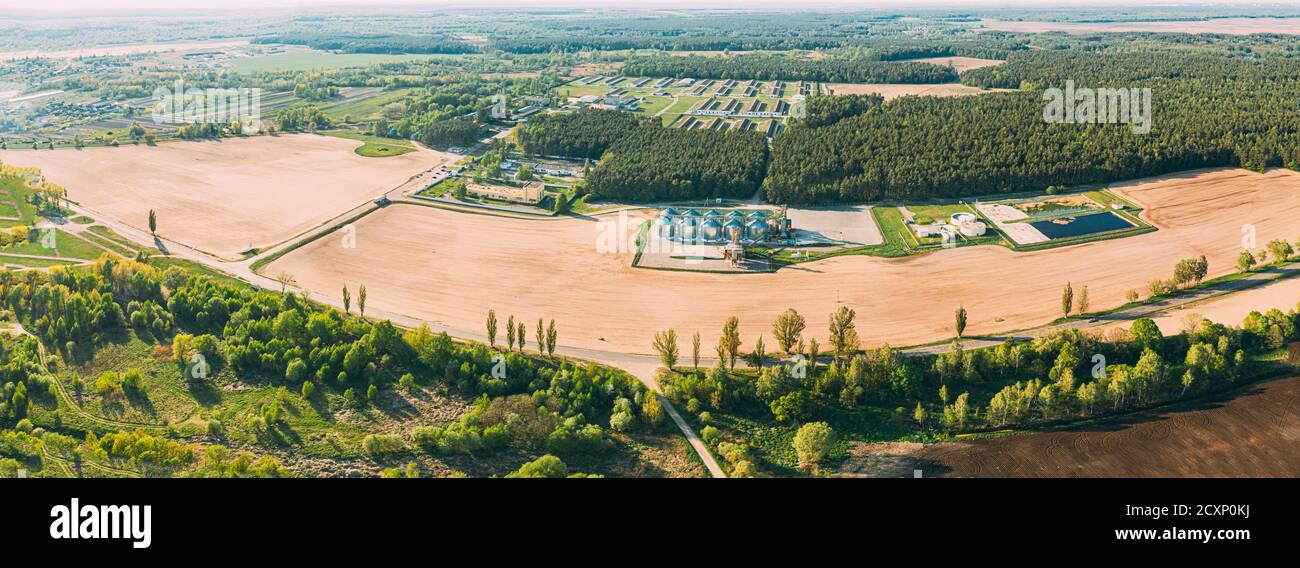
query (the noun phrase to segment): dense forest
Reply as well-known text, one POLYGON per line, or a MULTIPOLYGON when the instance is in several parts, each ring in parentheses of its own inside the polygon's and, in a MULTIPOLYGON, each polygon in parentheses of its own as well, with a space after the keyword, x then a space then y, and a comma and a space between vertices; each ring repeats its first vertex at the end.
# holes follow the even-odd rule
POLYGON ((746 198, 753 196, 759 190, 767 168, 768 150, 766 138, 759 132, 721 132, 709 130, 685 130, 652 125, 637 130, 609 150, 587 178, 587 188, 594 197, 629 201, 680 200, 723 197, 746 198))
POLYGON ((708 130, 685 130, 663 127, 656 118, 643 118, 617 111, 584 110, 573 113, 545 115, 530 122, 516 134, 520 145, 527 153, 582 158, 600 158, 600 163, 588 174, 586 187, 593 197, 630 201, 693 199, 705 197, 750 197, 759 189, 767 168, 768 154, 766 138, 758 132, 719 132, 708 130))
POLYGON ((767 198, 777 203, 798 203, 965 196, 1041 190, 1049 186, 1101 183, 1211 166, 1242 166, 1258 170, 1270 166, 1300 167, 1300 109, 1295 94, 1300 86, 1300 63, 1288 60, 1257 61, 1197 54, 1078 53, 1036 51, 1016 54, 1004 65, 967 71, 962 83, 984 87, 1023 88, 1023 92, 961 97, 904 97, 826 126, 815 121, 791 126, 774 140, 772 165, 766 183, 767 198), (1138 135, 1129 124, 1058 124, 1045 122, 1043 88, 1064 87, 1067 78, 1082 86, 1151 88, 1151 133, 1138 135))
POLYGON ((840 56, 820 58, 804 58, 786 55, 743 54, 728 57, 686 56, 642 56, 629 59, 622 70, 625 75, 727 79, 788 80, 854 83, 945 83, 958 81, 958 74, 952 68, 921 62, 895 61, 883 61, 854 56, 840 56))
POLYGON ((841 120, 866 113, 884 104, 884 97, 874 94, 855 95, 815 96, 807 99, 805 117, 801 120, 801 124, 806 127, 819 127, 828 126, 841 120))
POLYGON ((475 52, 474 46, 456 39, 419 35, 314 33, 300 32, 268 36, 254 39, 251 43, 262 44, 279 44, 302 45, 316 49, 348 53, 415 54, 461 54, 475 52))
POLYGON ((981 35, 978 39, 956 38, 940 40, 877 38, 851 43, 855 48, 847 51, 868 59, 877 59, 883 61, 894 61, 910 59, 958 56, 991 59, 1005 59, 1013 52, 1027 49, 1028 40, 1011 37, 1007 34, 989 33, 981 35))
POLYGON ((518 130, 517 139, 524 152, 531 154, 589 159, 599 159, 609 148, 627 137, 634 130, 653 126, 652 121, 635 114, 609 111, 584 110, 580 112, 547 114, 533 118, 523 127, 518 130))
MULTIPOLYGON (((766 51, 819 50, 849 47, 871 52, 865 58, 883 61, 944 56, 1004 58, 1009 52, 1026 48, 1024 40, 1006 39, 994 34, 978 39, 961 36, 939 40, 907 38, 898 34, 870 35, 870 29, 851 25, 815 26, 804 33, 791 34, 789 28, 769 28, 773 23, 767 20, 757 29, 748 29, 731 17, 711 26, 684 21, 649 29, 628 28, 624 19, 608 27, 595 23, 586 30, 569 27, 546 32, 531 29, 524 33, 490 33, 486 45, 475 45, 442 33, 354 33, 292 32, 256 38, 252 43, 302 45, 317 49, 348 53, 461 54, 498 50, 511 54, 537 54, 590 51, 616 51, 650 49, 666 51, 766 51)), ((882 24, 891 30, 895 24, 882 24)))
POLYGON ((522 38, 501 38, 493 41, 493 47, 511 53, 537 53, 647 49, 670 51, 779 50, 807 50, 841 46, 842 41, 792 37, 739 37, 717 36, 655 37, 621 36, 562 36, 556 37, 522 38))
MULTIPOLYGON (((471 145, 477 141, 483 129, 483 125, 474 118, 458 118, 449 120, 435 121, 426 124, 419 132, 418 137, 423 144, 433 147, 464 146, 471 145)), ((385 134, 389 133, 385 129, 385 134)))

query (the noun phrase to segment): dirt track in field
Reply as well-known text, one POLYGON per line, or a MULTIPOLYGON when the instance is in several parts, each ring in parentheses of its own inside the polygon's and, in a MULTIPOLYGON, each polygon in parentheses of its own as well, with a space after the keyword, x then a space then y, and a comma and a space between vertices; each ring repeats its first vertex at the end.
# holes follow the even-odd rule
POLYGON ((1300 468, 1300 418, 1297 414, 1297 403, 1300 399, 1300 376, 1252 385, 1235 395, 1218 397, 1165 410, 1145 412, 1095 425, 1067 431, 1024 434, 997 439, 934 445, 910 453, 907 462, 923 469, 928 476, 991 477, 1293 477, 1300 468))
POLYGON ((969 310, 968 336, 1033 327, 1059 316, 1061 288, 1071 281, 1077 297, 1087 284, 1093 310, 1122 304, 1127 290, 1144 290, 1150 280, 1169 277, 1177 260, 1206 254, 1212 277, 1234 271, 1242 224, 1254 223, 1261 244, 1273 238, 1294 239, 1300 211, 1300 173, 1277 169, 1263 175, 1234 168, 1190 173, 1116 186, 1117 191, 1148 207, 1148 216, 1162 230, 1138 236, 1034 252, 1015 252, 995 246, 969 247, 898 259, 848 255, 790 267, 771 274, 728 275, 631 269, 631 253, 598 254, 597 218, 545 220, 510 219, 405 205, 392 206, 356 222, 357 248, 344 248, 336 235, 318 240, 273 262, 263 274, 291 273, 304 288, 336 296, 343 285, 367 285, 370 306, 480 333, 487 310, 495 308, 499 317, 556 318, 564 346, 639 354, 649 353, 653 332, 674 327, 683 339, 700 330, 707 353, 728 316, 738 315, 746 352, 761 333, 772 351, 771 321, 790 306, 808 317, 808 332, 825 344, 827 315, 842 305, 856 309, 863 344, 919 344, 951 337, 953 312, 961 304, 969 310))
POLYGON ((168 142, 152 147, 143 144, 81 149, 0 151, 0 162, 39 167, 47 178, 67 188, 71 199, 94 211, 146 231, 149 210, 157 210, 159 235, 224 258, 234 258, 250 246, 263 247, 283 241, 404 182, 410 177, 445 160, 444 154, 423 150, 392 157, 365 158, 352 151, 362 142, 326 136, 305 134, 239 138, 199 142, 168 142))

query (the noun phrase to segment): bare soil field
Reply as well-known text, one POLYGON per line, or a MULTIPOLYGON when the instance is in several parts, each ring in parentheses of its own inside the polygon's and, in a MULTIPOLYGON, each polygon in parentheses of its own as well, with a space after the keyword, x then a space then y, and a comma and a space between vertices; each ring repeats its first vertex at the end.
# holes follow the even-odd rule
POLYGON ((1004 60, 988 59, 971 57, 955 56, 949 57, 937 57, 912 59, 907 61, 921 62, 953 67, 955 71, 959 74, 969 70, 994 66, 1004 63, 1004 60))
POLYGON ((380 159, 361 157, 353 151, 361 142, 333 137, 303 134, 227 139, 220 141, 162 143, 154 148, 147 145, 42 151, 24 150, 0 151, 0 162, 40 168, 47 178, 66 187, 72 200, 101 215, 147 230, 148 210, 157 210, 159 236, 231 259, 250 246, 262 247, 283 241, 405 182, 410 177, 445 160, 442 154, 425 150, 380 159))
MULTIPOLYGON (((1295 402, 1300 399, 1300 376, 1251 385, 1238 392, 1158 410, 1143 412, 1066 431, 1032 433, 987 440, 940 444, 905 453, 902 460, 932 476, 985 477, 1293 477, 1300 468, 1300 421, 1295 402)), ((847 467, 849 473, 862 470, 858 467, 847 467)), ((896 462, 875 456, 876 461, 896 462)))
POLYGON ((828 83, 824 85, 830 95, 874 94, 878 94, 889 100, 908 95, 929 96, 961 96, 1003 91, 1011 91, 1007 89, 985 89, 963 85, 958 83, 934 84, 856 84, 828 83))
POLYGON ((1215 33, 1220 34, 1243 35, 1266 33, 1285 34, 1300 34, 1300 18, 1219 18, 1215 19, 1192 21, 1156 21, 1134 22, 1091 23, 1012 21, 983 20, 980 27, 989 30, 1034 33, 1050 31, 1060 31, 1072 33, 1135 32, 1215 33))
MULTIPOLYGON (((1300 307, 1300 278, 1289 279, 1270 283, 1215 298, 1186 307, 1162 312, 1152 318, 1166 335, 1184 332, 1189 317, 1198 317, 1229 325, 1240 326, 1247 315, 1252 311, 1266 312, 1274 308, 1287 312, 1300 307)), ((1105 326, 1103 330, 1118 327, 1128 328, 1132 323, 1124 322, 1105 326)))
MULTIPOLYGON (((866 345, 927 343, 952 337, 952 311, 962 304, 969 310, 969 336, 1034 327, 1059 316, 1060 290, 1070 281, 1076 291, 1086 284, 1095 310, 1121 305, 1129 289, 1144 289, 1150 280, 1169 277, 1178 259, 1207 255, 1211 277, 1234 271, 1242 224, 1255 223, 1259 241, 1295 237, 1294 219, 1300 216, 1300 173, 1277 169, 1264 174, 1235 169, 1202 171, 1133 183, 1115 189, 1147 208, 1146 216, 1162 230, 1137 236, 1032 252, 1015 252, 996 246, 965 247, 897 259, 849 255, 788 267, 774 273, 737 275, 641 270, 629 267, 633 251, 598 252, 598 237, 609 225, 593 218, 513 219, 402 205, 387 208, 356 222, 357 248, 343 248, 338 237, 323 238, 285 256, 265 268, 264 274, 291 273, 303 287, 334 297, 344 284, 368 286, 368 305, 480 334, 487 311, 495 308, 499 317, 556 318, 560 345, 625 353, 649 353, 653 332, 673 328, 685 338, 698 329, 706 345, 712 346, 725 319, 738 315, 746 351, 760 334, 769 335, 772 320, 789 306, 807 316, 809 332, 825 344, 827 315, 843 305, 856 309, 858 331, 866 345)), ((637 220, 631 219, 624 230, 635 235, 637 220)))

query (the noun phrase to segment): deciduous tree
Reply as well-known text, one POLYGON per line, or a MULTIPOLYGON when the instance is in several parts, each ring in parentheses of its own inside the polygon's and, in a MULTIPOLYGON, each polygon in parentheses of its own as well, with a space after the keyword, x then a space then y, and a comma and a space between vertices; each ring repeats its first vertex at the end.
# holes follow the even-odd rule
POLYGON ((1071 284, 1067 282, 1066 286, 1063 290, 1061 300, 1061 305, 1063 316, 1067 317, 1073 312, 1073 300, 1074 296, 1071 284))
POLYGON ((814 422, 803 425, 797 432, 792 443, 800 465, 804 467, 810 467, 819 464, 825 460, 829 453, 833 443, 833 431, 826 422, 814 422))
POLYGON ((677 334, 675 329, 670 329, 665 332, 658 332, 654 335, 652 346, 659 355, 662 363, 669 370, 673 369, 678 359, 678 353, 677 334))
POLYGON ((836 358, 841 358, 859 348, 860 342, 854 320, 856 315, 854 310, 846 306, 842 306, 830 316, 829 327, 830 339, 836 358))
POLYGON ((773 334, 781 350, 786 353, 792 353, 791 349, 799 340, 806 327, 805 319, 793 309, 788 309, 778 316, 773 325, 773 334))

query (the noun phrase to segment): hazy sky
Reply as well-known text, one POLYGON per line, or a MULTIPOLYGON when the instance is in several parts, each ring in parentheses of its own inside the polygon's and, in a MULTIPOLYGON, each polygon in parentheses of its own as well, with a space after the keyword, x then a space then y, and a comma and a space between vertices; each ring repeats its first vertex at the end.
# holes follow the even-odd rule
POLYGON ((611 0, 274 0, 44 0, 40 2, 19 2, 15 0, 3 0, 4 6, 0 6, 0 14, 43 12, 72 13, 98 13, 156 11, 175 13, 194 10, 257 10, 270 8, 407 7, 421 7, 432 8, 454 6, 481 7, 613 7, 652 8, 711 8, 790 9, 796 7, 883 8, 952 7, 982 7, 1011 6, 1037 8, 1066 7, 1097 7, 1109 5, 1127 7, 1150 5, 1168 6, 1187 5, 1247 5, 1296 6, 1287 2, 1261 2, 1257 0, 1180 0, 1176 1, 1110 0, 800 0, 611 0))

